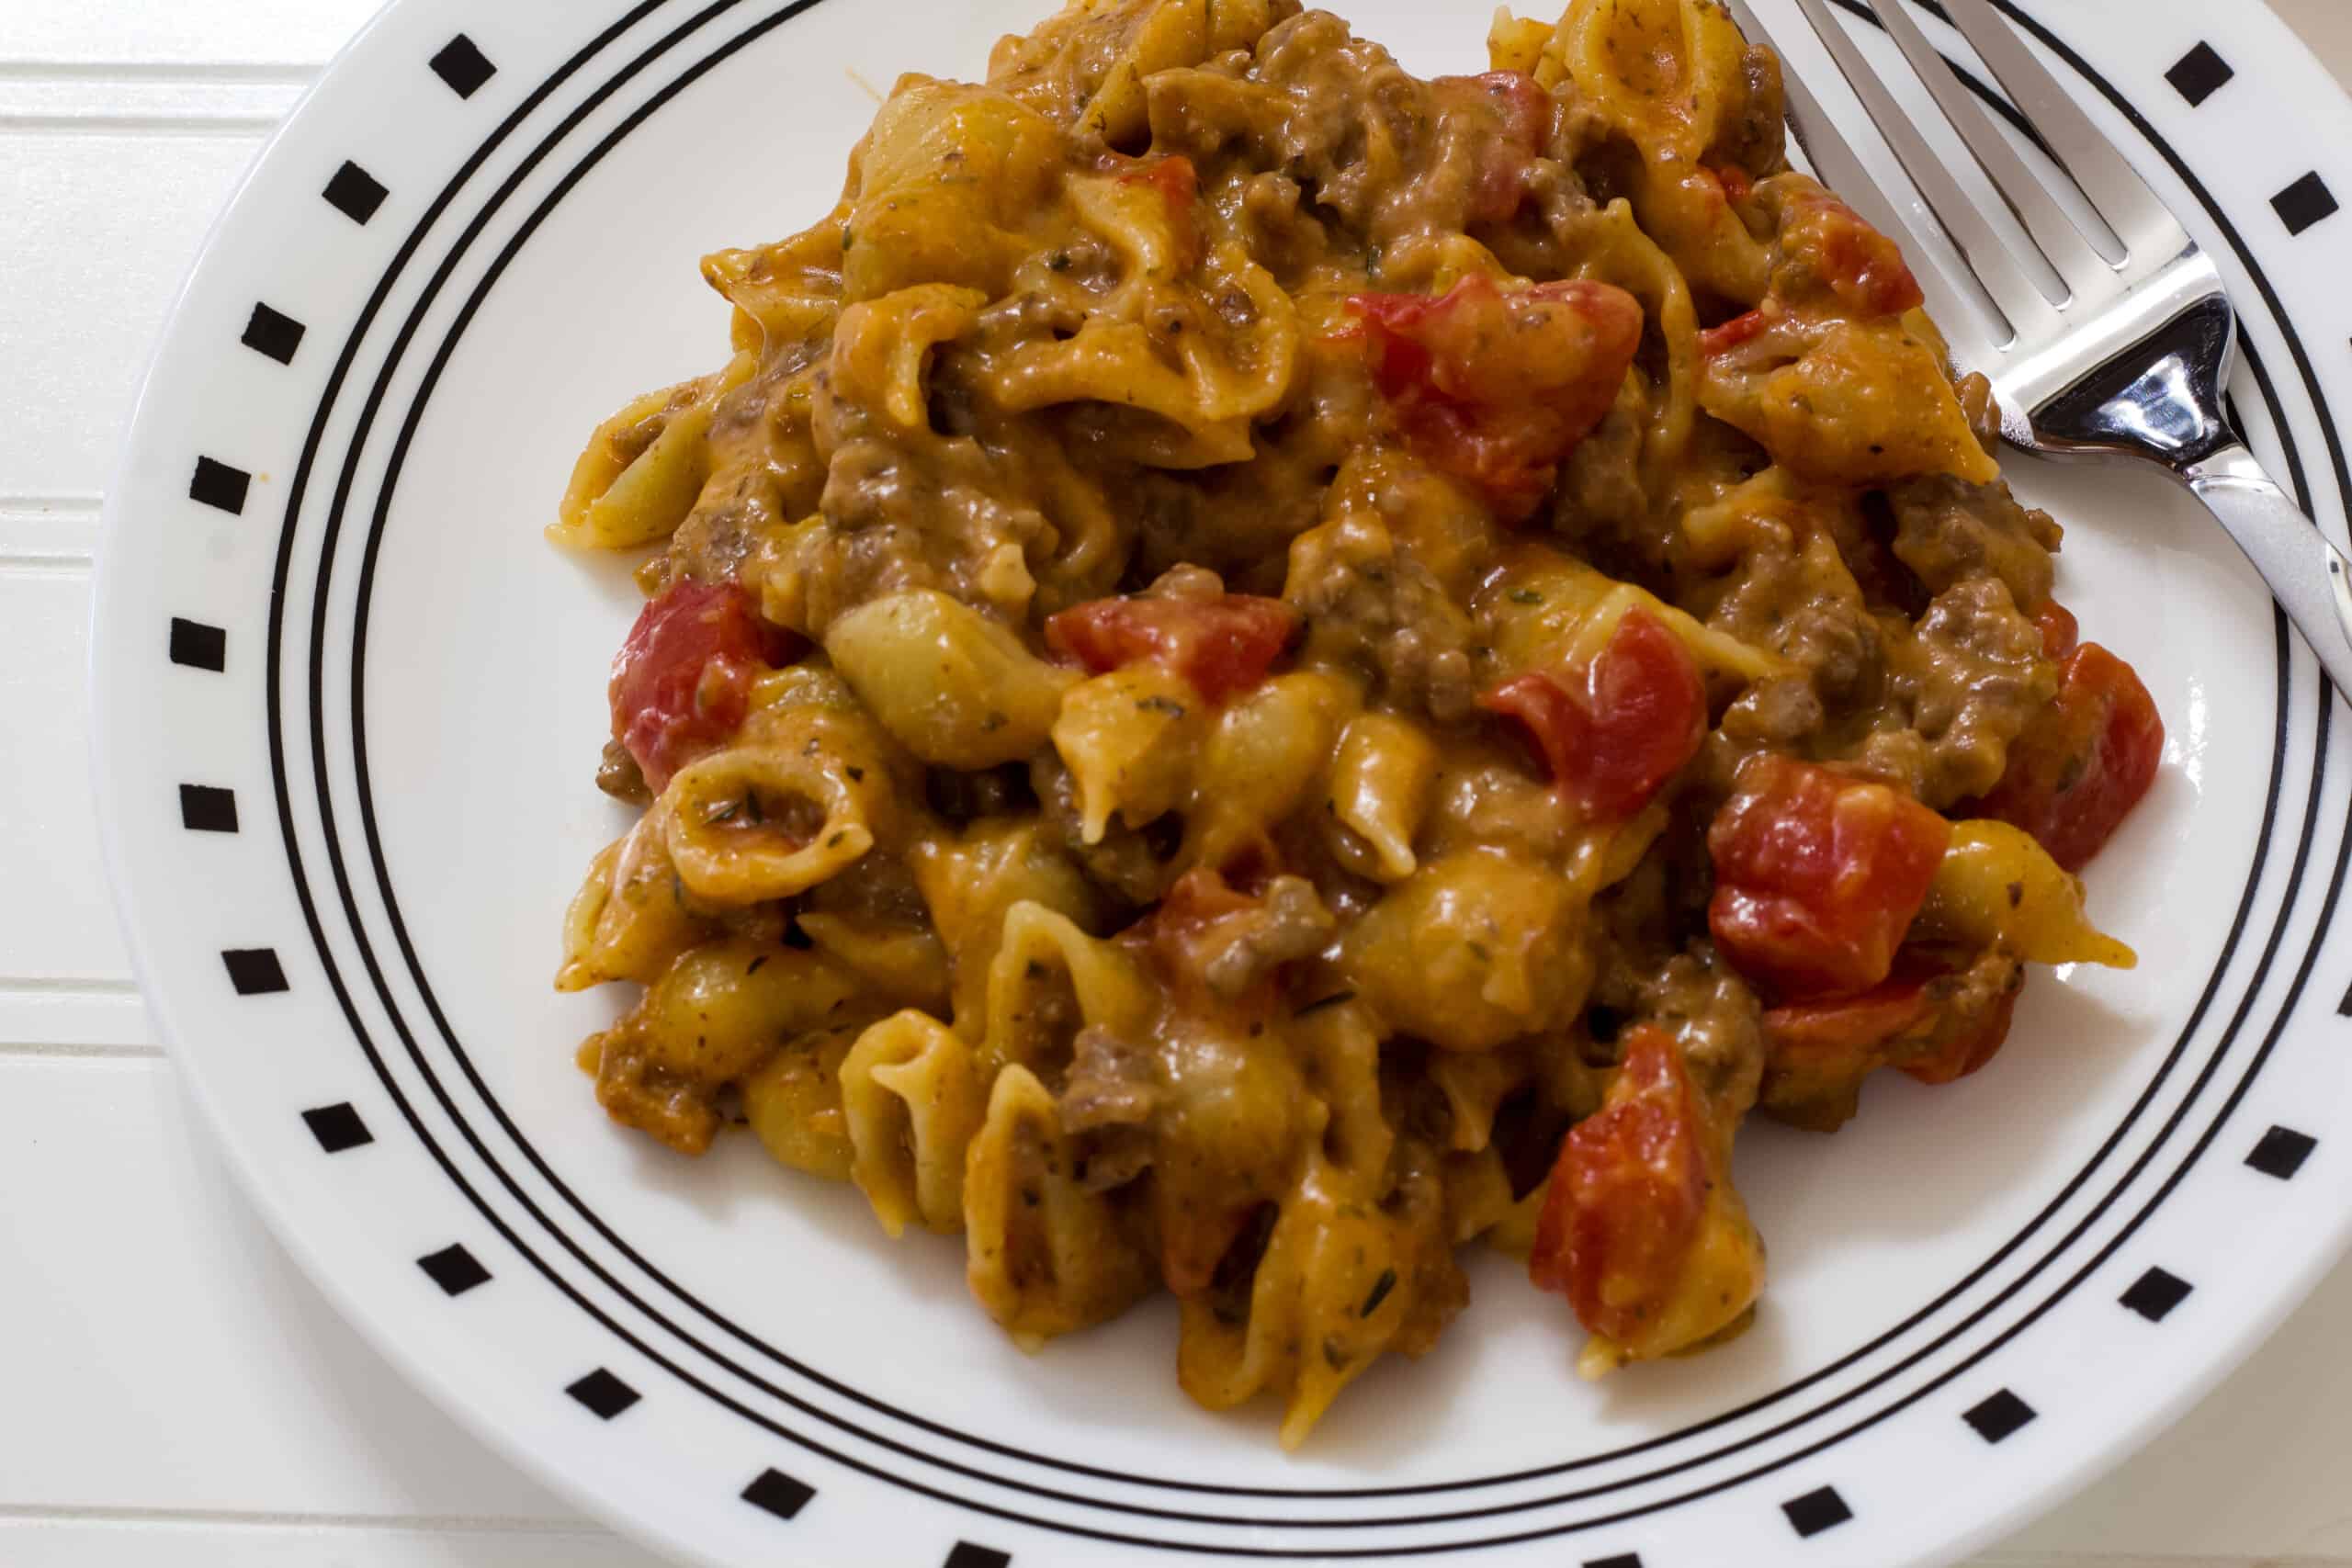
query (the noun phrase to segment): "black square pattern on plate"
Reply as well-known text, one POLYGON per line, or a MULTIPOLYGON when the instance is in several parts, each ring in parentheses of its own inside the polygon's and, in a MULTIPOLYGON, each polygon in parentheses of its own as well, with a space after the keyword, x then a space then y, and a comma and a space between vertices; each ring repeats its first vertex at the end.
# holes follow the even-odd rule
POLYGON ((322 193, 329 203, 357 223, 364 224, 370 220, 389 194, 385 186, 355 163, 346 160, 330 180, 322 193))
POLYGON ((2160 1322, 2192 1292, 2192 1285, 2160 1268, 2151 1267, 2120 1298, 2120 1303, 2152 1322, 2160 1322))
POLYGON ((228 788, 184 784, 179 786, 179 799, 183 826, 189 830, 233 833, 239 831, 234 793, 228 788))
POLYGON ((221 955, 234 989, 241 997, 287 992, 288 984, 278 959, 272 948, 224 950, 221 955))
POLYGON ((599 1368, 569 1385, 565 1393, 601 1419, 611 1420, 639 1402, 640 1394, 609 1371, 599 1368))
POLYGON ((1781 1507, 1791 1525, 1801 1537, 1809 1538, 1850 1520, 1853 1517, 1850 1509, 1834 1487, 1825 1486, 1782 1504, 1781 1507))
POLYGON ((245 471, 207 457, 199 457, 191 479, 189 491, 190 499, 233 514, 241 513, 248 493, 250 476, 245 471))
POLYGON ((2200 41, 2165 72, 2166 79, 2192 107, 2199 106, 2234 75, 2233 69, 2207 42, 2200 41))
POLYGON ((2028 1404, 2009 1390, 2003 1388, 1963 1413, 1963 1420, 1988 1443, 1997 1444, 2035 1419, 2038 1413, 2028 1404))
POLYGON ((2305 1134, 2281 1126, 2272 1125, 2247 1156, 2245 1163, 2257 1171, 2282 1180, 2292 1179, 2316 1145, 2316 1140, 2305 1134))
POLYGON ((449 1296, 457 1296, 490 1280, 492 1275, 461 1244, 454 1245, 419 1258, 419 1267, 449 1296))
POLYGON ((325 1153, 337 1154, 372 1143, 372 1135, 353 1106, 346 1101, 304 1111, 301 1117, 325 1153))
POLYGON ((815 1495, 815 1489, 774 1469, 767 1469, 748 1484, 741 1495, 743 1500, 778 1517, 787 1520, 794 1518, 815 1495))
POLYGON ((469 97, 495 73, 495 68, 469 37, 460 32, 431 58, 430 67, 460 98, 469 97))
POLYGON ((1643 1568, 1642 1562, 1638 1554, 1623 1554, 1584 1563, 1582 1568, 1643 1568))
POLYGON ((2274 196, 2271 203, 2290 235, 2299 235, 2338 210, 2338 203, 2316 172, 2304 175, 2274 196))
POLYGON ((946 1558, 944 1568, 1009 1568, 1012 1559, 1009 1553, 959 1541, 946 1558))
POLYGON ((241 340, 244 344, 281 364, 291 364, 305 331, 303 324, 263 303, 256 302, 241 340))
POLYGON ((168 655, 174 664, 216 672, 225 669, 225 633, 224 628, 174 616, 169 623, 168 655))

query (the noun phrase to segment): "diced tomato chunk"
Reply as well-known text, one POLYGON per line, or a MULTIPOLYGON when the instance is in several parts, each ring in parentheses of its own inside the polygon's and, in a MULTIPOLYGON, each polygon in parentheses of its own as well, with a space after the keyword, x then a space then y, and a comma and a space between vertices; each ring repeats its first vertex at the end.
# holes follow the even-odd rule
POLYGON ((1275 874, 1255 890, 1225 869, 1201 865, 1180 876, 1156 908, 1119 934, 1118 941, 1155 970, 1174 1004, 1193 1013, 1263 1013, 1278 1000, 1291 957, 1319 945, 1331 928, 1300 878, 1275 874), (1269 962, 1220 969, 1216 961, 1247 947, 1269 962))
POLYGON ((1834 1130, 1854 1113, 1863 1079, 1886 1063, 1893 1041, 1925 1025, 1932 1013, 1920 978, 1894 978, 1857 996, 1781 1005, 1766 1010, 1763 1021, 1766 1055, 1759 1105, 1781 1119, 1819 1131, 1834 1130))
POLYGON ((1247 891, 1233 886, 1216 867, 1194 866, 1177 880, 1149 914, 1123 933, 1141 949, 1152 954, 1165 970, 1196 974, 1201 966, 1195 958, 1204 938, 1226 920, 1258 912, 1261 902, 1247 891))
POLYGON ((1645 317, 1637 299, 1611 285, 1586 280, 1551 282, 1504 294, 1485 276, 1473 274, 1442 297, 1387 293, 1356 294, 1348 302, 1360 319, 1372 375, 1407 446, 1436 468, 1469 483, 1507 520, 1523 519, 1542 501, 1560 460, 1599 423, 1613 404, 1640 340, 1645 317))
POLYGON ((1981 1017, 1967 1020, 1942 1032, 1922 1053, 1898 1064, 1901 1070, 1920 1082, 1934 1085, 1949 1083, 1971 1075, 1988 1065, 2007 1040, 2022 985, 2021 973, 2017 985, 2002 993, 1981 1017))
POLYGON ((1587 1329, 1622 1343, 1641 1338, 1645 1320, 1660 1315, 1681 1277, 1701 1229, 1710 1180, 1707 1137, 1695 1093, 1670 1036, 1646 1024, 1628 1032, 1623 1063, 1601 1109, 1572 1127, 1559 1152, 1530 1256, 1531 1275, 1537 1287, 1565 1294, 1587 1329))
POLYGON ((1473 175, 1469 221, 1498 222, 1513 217, 1527 197, 1530 164, 1542 152, 1550 124, 1552 101, 1549 94, 1532 76, 1519 72, 1497 71, 1473 76, 1443 76, 1433 79, 1430 85, 1442 112, 1473 109, 1480 113, 1479 155, 1473 175))
POLYGON ((747 710, 750 680, 761 666, 788 660, 797 638, 760 618, 748 593, 731 583, 710 584, 682 577, 644 606, 614 662, 608 691, 613 735, 635 758, 649 787, 659 792, 684 763, 724 742, 740 727, 747 710))
POLYGON ((1764 1016, 1768 1076, 1831 1080, 1858 1077, 1882 1064, 1885 1047, 1900 1034, 1923 1023, 1931 1011, 1923 978, 1893 978, 1858 995, 1781 1005, 1767 1010, 1764 1016))
POLYGON ((1443 100, 1467 95, 1491 101, 1500 116, 1498 130, 1510 143, 1530 153, 1542 150, 1550 123, 1552 101, 1550 95, 1532 75, 1521 72, 1499 70, 1471 75, 1452 75, 1434 78, 1430 85, 1443 100))
POLYGON ((1897 946, 1922 903, 1950 839, 1950 823, 1906 794, 1775 754, 1758 754, 1741 764, 1734 793, 1711 825, 1708 840, 1717 879, 1708 919, 1716 945, 1736 968, 1789 998, 1847 995, 1868 989, 1888 977, 1897 946))
POLYGON ((2052 660, 2064 660, 2075 650, 2080 641, 2077 618, 2062 604, 2053 599, 2045 604, 2033 619, 2042 634, 2044 656, 2052 660))
POLYGON ((1489 689, 1477 699, 1481 707, 1521 725, 1543 758, 1557 790, 1597 817, 1620 819, 1640 812, 1658 788, 1695 754, 1705 734, 1707 710, 1704 688, 1697 663, 1681 639, 1654 615, 1636 607, 1625 613, 1600 654, 1579 671, 1530 671, 1489 689))
POLYGON ((1047 618, 1044 635, 1050 649, 1101 673, 1137 660, 1155 660, 1191 682, 1207 701, 1220 702, 1261 681, 1298 629, 1297 613, 1280 600, 1250 595, 1226 594, 1208 600, 1138 597, 1102 599, 1080 604, 1047 618))
POLYGON ((1792 192, 1784 199, 1779 237, 1785 253, 1801 259, 1822 284, 1854 310, 1869 316, 1896 315, 1924 304, 1924 295, 1895 243, 1865 221, 1843 200, 1818 187, 1792 192))
POLYGON ((2165 730, 2151 696, 2130 665, 2099 644, 2085 642, 2064 656, 2056 700, 2011 745, 2004 778, 1981 803, 1982 813, 2008 822, 2030 832, 2062 867, 2075 872, 2091 860, 2148 790, 2159 765, 2165 730))
POLYGON ((2023 976, 2014 962, 1991 960, 2002 983, 1996 989, 1959 986, 1947 964, 1905 953, 1889 979, 1860 995, 1777 1005, 1763 1014, 1766 1059, 1760 1104, 1786 1119, 1826 1131, 1850 1116, 1861 1080, 1881 1066, 1893 1066, 1925 1083, 1945 1084, 1983 1068, 2006 1041, 2023 976))
POLYGON ((1721 186, 1727 200, 1736 203, 1747 201, 1753 193, 1754 182, 1748 171, 1737 164, 1725 164, 1708 169, 1721 186))

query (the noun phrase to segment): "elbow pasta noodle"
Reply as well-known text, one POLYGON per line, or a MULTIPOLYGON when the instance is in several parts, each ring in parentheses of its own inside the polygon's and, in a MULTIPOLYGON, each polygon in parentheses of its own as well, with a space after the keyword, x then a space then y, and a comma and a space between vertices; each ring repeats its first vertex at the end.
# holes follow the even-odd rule
POLYGON ((637 1014, 637 1025, 650 1063, 682 1077, 715 1084, 738 1079, 774 1050, 775 1043, 835 1021, 860 990, 854 977, 812 953, 791 951, 772 953, 763 942, 735 939, 707 942, 682 953, 647 989, 637 1014))
POLYGON ((2082 880, 2064 871, 2030 835, 2006 822, 1979 819, 1955 823, 1951 842, 1939 863, 1918 918, 1923 931, 1978 947, 2004 949, 2029 962, 2049 964, 2091 963, 2120 969, 2136 968, 2137 957, 2131 948, 2094 928, 2084 912, 2082 880))
POLYGON ((963 1227, 967 1151, 983 1119, 982 1089, 970 1043, 921 1010, 907 1010, 872 1025, 860 1035, 841 1071, 841 1089, 853 1158, 848 1171, 868 1197, 884 1229, 897 1238, 910 1221, 944 1234, 963 1227))
POLYGON ((844 200, 828 220, 776 244, 719 251, 703 258, 704 279, 736 309, 730 324, 730 343, 739 353, 759 351, 770 343, 802 341, 829 330, 840 314, 841 239, 852 209, 844 200))
POLYGON ((978 289, 941 284, 917 285, 847 307, 835 328, 831 363, 832 380, 838 394, 881 410, 900 431, 913 432, 925 424, 928 415, 928 371, 934 350, 972 332, 989 298, 978 289))
POLYGON ((1012 1063, 997 1074, 982 1124, 971 1141, 964 1177, 969 1285, 976 1299, 1017 1341, 1033 1349, 1052 1337, 1092 1325, 1122 1312, 1154 1287, 1154 1268, 1138 1229, 1140 1216, 1112 1195, 1090 1190, 1074 1174, 1080 1159, 1076 1143, 1062 1128, 1056 1098, 1028 1069, 1012 1063))
POLYGON ((1147 662, 1111 671, 1076 685, 1066 694, 1051 732, 1053 744, 1076 785, 1082 843, 1100 844, 1115 816, 1130 828, 1140 828, 1174 809, 1187 795, 1208 725, 1198 693, 1182 676, 1147 662))
POLYGON ((1567 876, 1497 854, 1465 852, 1429 863, 1389 892, 1353 929, 1342 963, 1362 995, 1390 1027, 1450 1051, 1483 1051, 1517 1037, 1559 1028, 1583 1003, 1590 967, 1565 939, 1583 917, 1585 896, 1567 876))
POLYGON ((1318 672, 1297 671, 1271 678, 1221 713, 1202 747, 1182 809, 1187 837, 1177 859, 1180 866, 1221 866, 1266 841, 1267 825, 1292 818, 1329 768, 1340 731, 1358 700, 1351 684, 1318 672))
POLYGON ((567 914, 565 935, 566 960, 559 973, 558 988, 573 991, 612 980, 650 981, 678 953, 694 943, 705 931, 690 906, 666 849, 661 818, 649 814, 624 838, 599 853, 567 914))
POLYGON ((1704 165, 1704 155, 1725 141, 1729 121, 1746 109, 1748 88, 1743 74, 1747 44, 1716 0, 1576 0, 1555 38, 1567 81, 1594 108, 1625 133, 1638 156, 1632 204, 1634 217, 1684 276, 1729 299, 1751 305, 1763 295, 1769 257, 1725 198, 1721 177, 1704 165))
POLYGON ((926 924, 917 925, 865 914, 836 912, 811 908, 797 916, 797 928, 818 952, 857 976, 873 996, 910 1006, 944 1010, 949 998, 950 973, 947 953, 937 933, 926 924))
POLYGON ((616 550, 652 543, 668 536, 691 512, 711 472, 707 439, 719 400, 748 380, 757 363, 752 353, 742 352, 721 373, 639 400, 608 421, 579 461, 549 536, 560 544, 616 550))
POLYGON ((1426 1068, 1430 1081, 1442 1097, 1450 1132, 1445 1147, 1453 1152, 1473 1156, 1489 1150, 1495 1122, 1504 1101, 1528 1086, 1533 1076, 1532 1066, 1521 1054, 1505 1051, 1472 1054, 1448 1053, 1431 1057, 1426 1068))
POLYGON ((1687 278, 1652 237, 1637 224, 1632 205, 1622 197, 1602 209, 1595 225, 1591 252, 1584 265, 1591 273, 1626 289, 1643 304, 1664 346, 1663 386, 1654 386, 1636 369, 1629 375, 1619 397, 1647 416, 1644 440, 1645 479, 1661 485, 1687 453, 1698 404, 1702 366, 1696 313, 1687 278))
POLYGON ((1334 759, 1327 823, 1333 852, 1351 872, 1385 883, 1401 882, 1419 869, 1414 849, 1437 776, 1437 746, 1422 728, 1392 714, 1360 714, 1347 725, 1334 759))
POLYGON ((1014 1064, 1046 1069, 1070 1052, 1073 1035, 1083 1026, 1093 1026, 1129 1035, 1142 1028, 1149 1010, 1150 987, 1138 964, 1123 951, 1083 932, 1064 916, 1035 903, 1021 902, 1006 911, 1000 943, 989 967, 982 1061, 992 1070, 1014 1064))
POLYGON ((894 740, 922 761, 970 770, 1018 760, 1032 752, 1052 727, 1069 682, 1066 672, 1040 660, 998 623, 942 592, 921 590, 875 600, 835 620, 824 640, 827 651, 854 691, 894 740), (963 700, 965 694, 980 694, 979 704, 963 700))
POLYGON ((1076 865, 1036 823, 983 818, 957 836, 929 839, 915 845, 910 856, 911 873, 948 956, 952 984, 952 1019, 976 1036, 987 1013, 988 988, 1010 909, 1023 905, 1062 915, 1082 927, 1094 922, 1097 896, 1076 865))
POLYGON ((1659 619, 1684 644, 1703 671, 1737 681, 1752 682, 1788 672, 1790 665, 1776 655, 1701 623, 1683 610, 1663 603, 1638 586, 1615 581, 1584 564, 1545 553, 1508 562, 1488 585, 1496 652, 1505 668, 1521 668, 1555 658, 1586 661, 1611 640, 1626 611, 1639 608, 1659 619))
POLYGON ((1228 1408, 1261 1393, 1274 1393, 1284 1404, 1281 1438, 1295 1448, 1348 1383, 1391 1348, 1414 1355, 1425 1350, 1466 1291, 1453 1258, 1442 1182, 1426 1161, 1412 1161, 1396 1189, 1379 1200, 1310 1148, 1298 1186, 1283 1199, 1241 1313, 1223 1314, 1204 1302, 1183 1302, 1179 1347, 1179 1379, 1188 1393, 1211 1409, 1228 1408))
POLYGON ((830 1029, 789 1041, 740 1081, 747 1125, 771 1156, 786 1167, 833 1180, 853 1180, 857 1175, 853 1126, 846 1111, 845 1063, 859 1034, 849 1029, 830 1029))
POLYGON ((2143 688, 2052 598, 2059 529, 2001 483, 1983 382, 1956 373, 1898 251, 1783 157, 1779 66, 1712 0, 1573 0, 1557 18, 1496 17, 1487 75, 1425 80, 1299 0, 1074 0, 993 51, 982 82, 901 77, 853 155, 839 204, 800 234, 704 258, 729 324, 718 369, 631 401, 594 431, 547 531, 560 545, 641 551, 646 605, 608 676, 613 730, 597 782, 639 816, 594 858, 563 922, 559 988, 638 987, 579 1055, 611 1118, 688 1156, 740 1127, 792 1172, 856 1184, 889 1236, 962 1247, 974 1300, 1025 1348, 1100 1323, 1160 1289, 1178 1298, 1177 1378, 1206 1407, 1272 1401, 1288 1447, 1387 1353, 1426 1354, 1470 1299, 1455 1249, 1480 1239, 1518 1256, 1589 1337, 1552 1374, 1677 1355, 1738 1333, 1757 1309, 1764 1256, 1727 1165, 1748 1114, 1834 1127, 1881 1066, 1939 1084, 1985 1066, 2031 964, 2135 962, 2087 916, 2080 869, 2149 785, 2163 732, 2143 688))
POLYGON ((690 893, 713 904, 745 905, 793 897, 841 872, 865 853, 875 842, 861 800, 842 772, 800 750, 763 746, 732 748, 695 762, 676 775, 660 804, 673 867, 690 893))

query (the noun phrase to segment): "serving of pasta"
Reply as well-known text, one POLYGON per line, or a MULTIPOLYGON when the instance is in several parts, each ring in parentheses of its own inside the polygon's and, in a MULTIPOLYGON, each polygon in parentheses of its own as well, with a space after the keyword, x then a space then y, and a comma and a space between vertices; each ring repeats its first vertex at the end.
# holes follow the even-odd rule
POLYGON ((2165 733, 2144 686, 2052 596, 2058 525, 2014 501, 1993 457, 1997 419, 1984 378, 1952 366, 1898 248, 1785 159, 1778 65, 1711 0, 1574 0, 1558 20, 1498 18, 1486 74, 1418 79, 1336 17, 1283 0, 1076 0, 994 51, 983 84, 901 78, 855 151, 839 207, 792 239, 706 257, 703 276, 732 305, 731 357, 715 372, 632 401, 595 431, 548 532, 564 546, 640 551, 647 603, 613 666, 602 787, 642 813, 594 863, 565 921, 561 989, 631 981, 643 995, 580 1052, 609 1117, 688 1156, 737 1128, 796 1170, 856 1183, 884 1230, 962 1236, 972 1296, 1024 1347, 1101 1323, 1163 1288, 1179 1304, 1178 1379, 1210 1408, 1275 1395, 1290 1446, 1385 1352, 1426 1353, 1469 1300, 1457 1249, 1480 1239, 1514 1252, 1581 1326, 1588 1375, 1720 1343, 1751 1320, 1765 1252, 1730 1176, 1735 1132, 1751 1113, 1831 1131, 1882 1067, 1939 1085, 1982 1069, 2003 1043, 2029 964, 2134 962, 2086 919, 2077 874, 2152 784, 2165 733))

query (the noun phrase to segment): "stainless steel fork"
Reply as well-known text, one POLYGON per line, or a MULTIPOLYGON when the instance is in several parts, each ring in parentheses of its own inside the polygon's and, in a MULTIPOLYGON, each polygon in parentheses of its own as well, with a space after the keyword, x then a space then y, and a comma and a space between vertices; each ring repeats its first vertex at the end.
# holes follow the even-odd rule
MULTIPOLYGON (((2221 395, 2234 352, 2236 319, 2214 265, 1987 0, 1945 0, 1946 11, 2104 224, 2080 225, 2020 156, 1919 29, 1903 0, 1867 1, 2058 281, 2054 288, 2014 254, 1896 100, 1823 0, 1796 0, 1926 203, 1890 200, 1794 72, 1787 77, 1789 123, 1826 186, 1894 214, 1911 212, 1940 228, 2003 321, 1996 326, 1948 310, 1939 316, 1958 361, 1990 378, 2003 410, 2003 435, 2014 445, 2055 457, 2149 460, 2161 466, 2199 498, 2251 560, 2340 692, 2352 698, 2352 567, 2263 469, 2228 422, 2221 395)), ((1751 39, 1770 39, 1744 0, 1729 3, 1751 39)), ((1917 244, 1906 247, 1916 264, 1928 261, 1917 244)))

